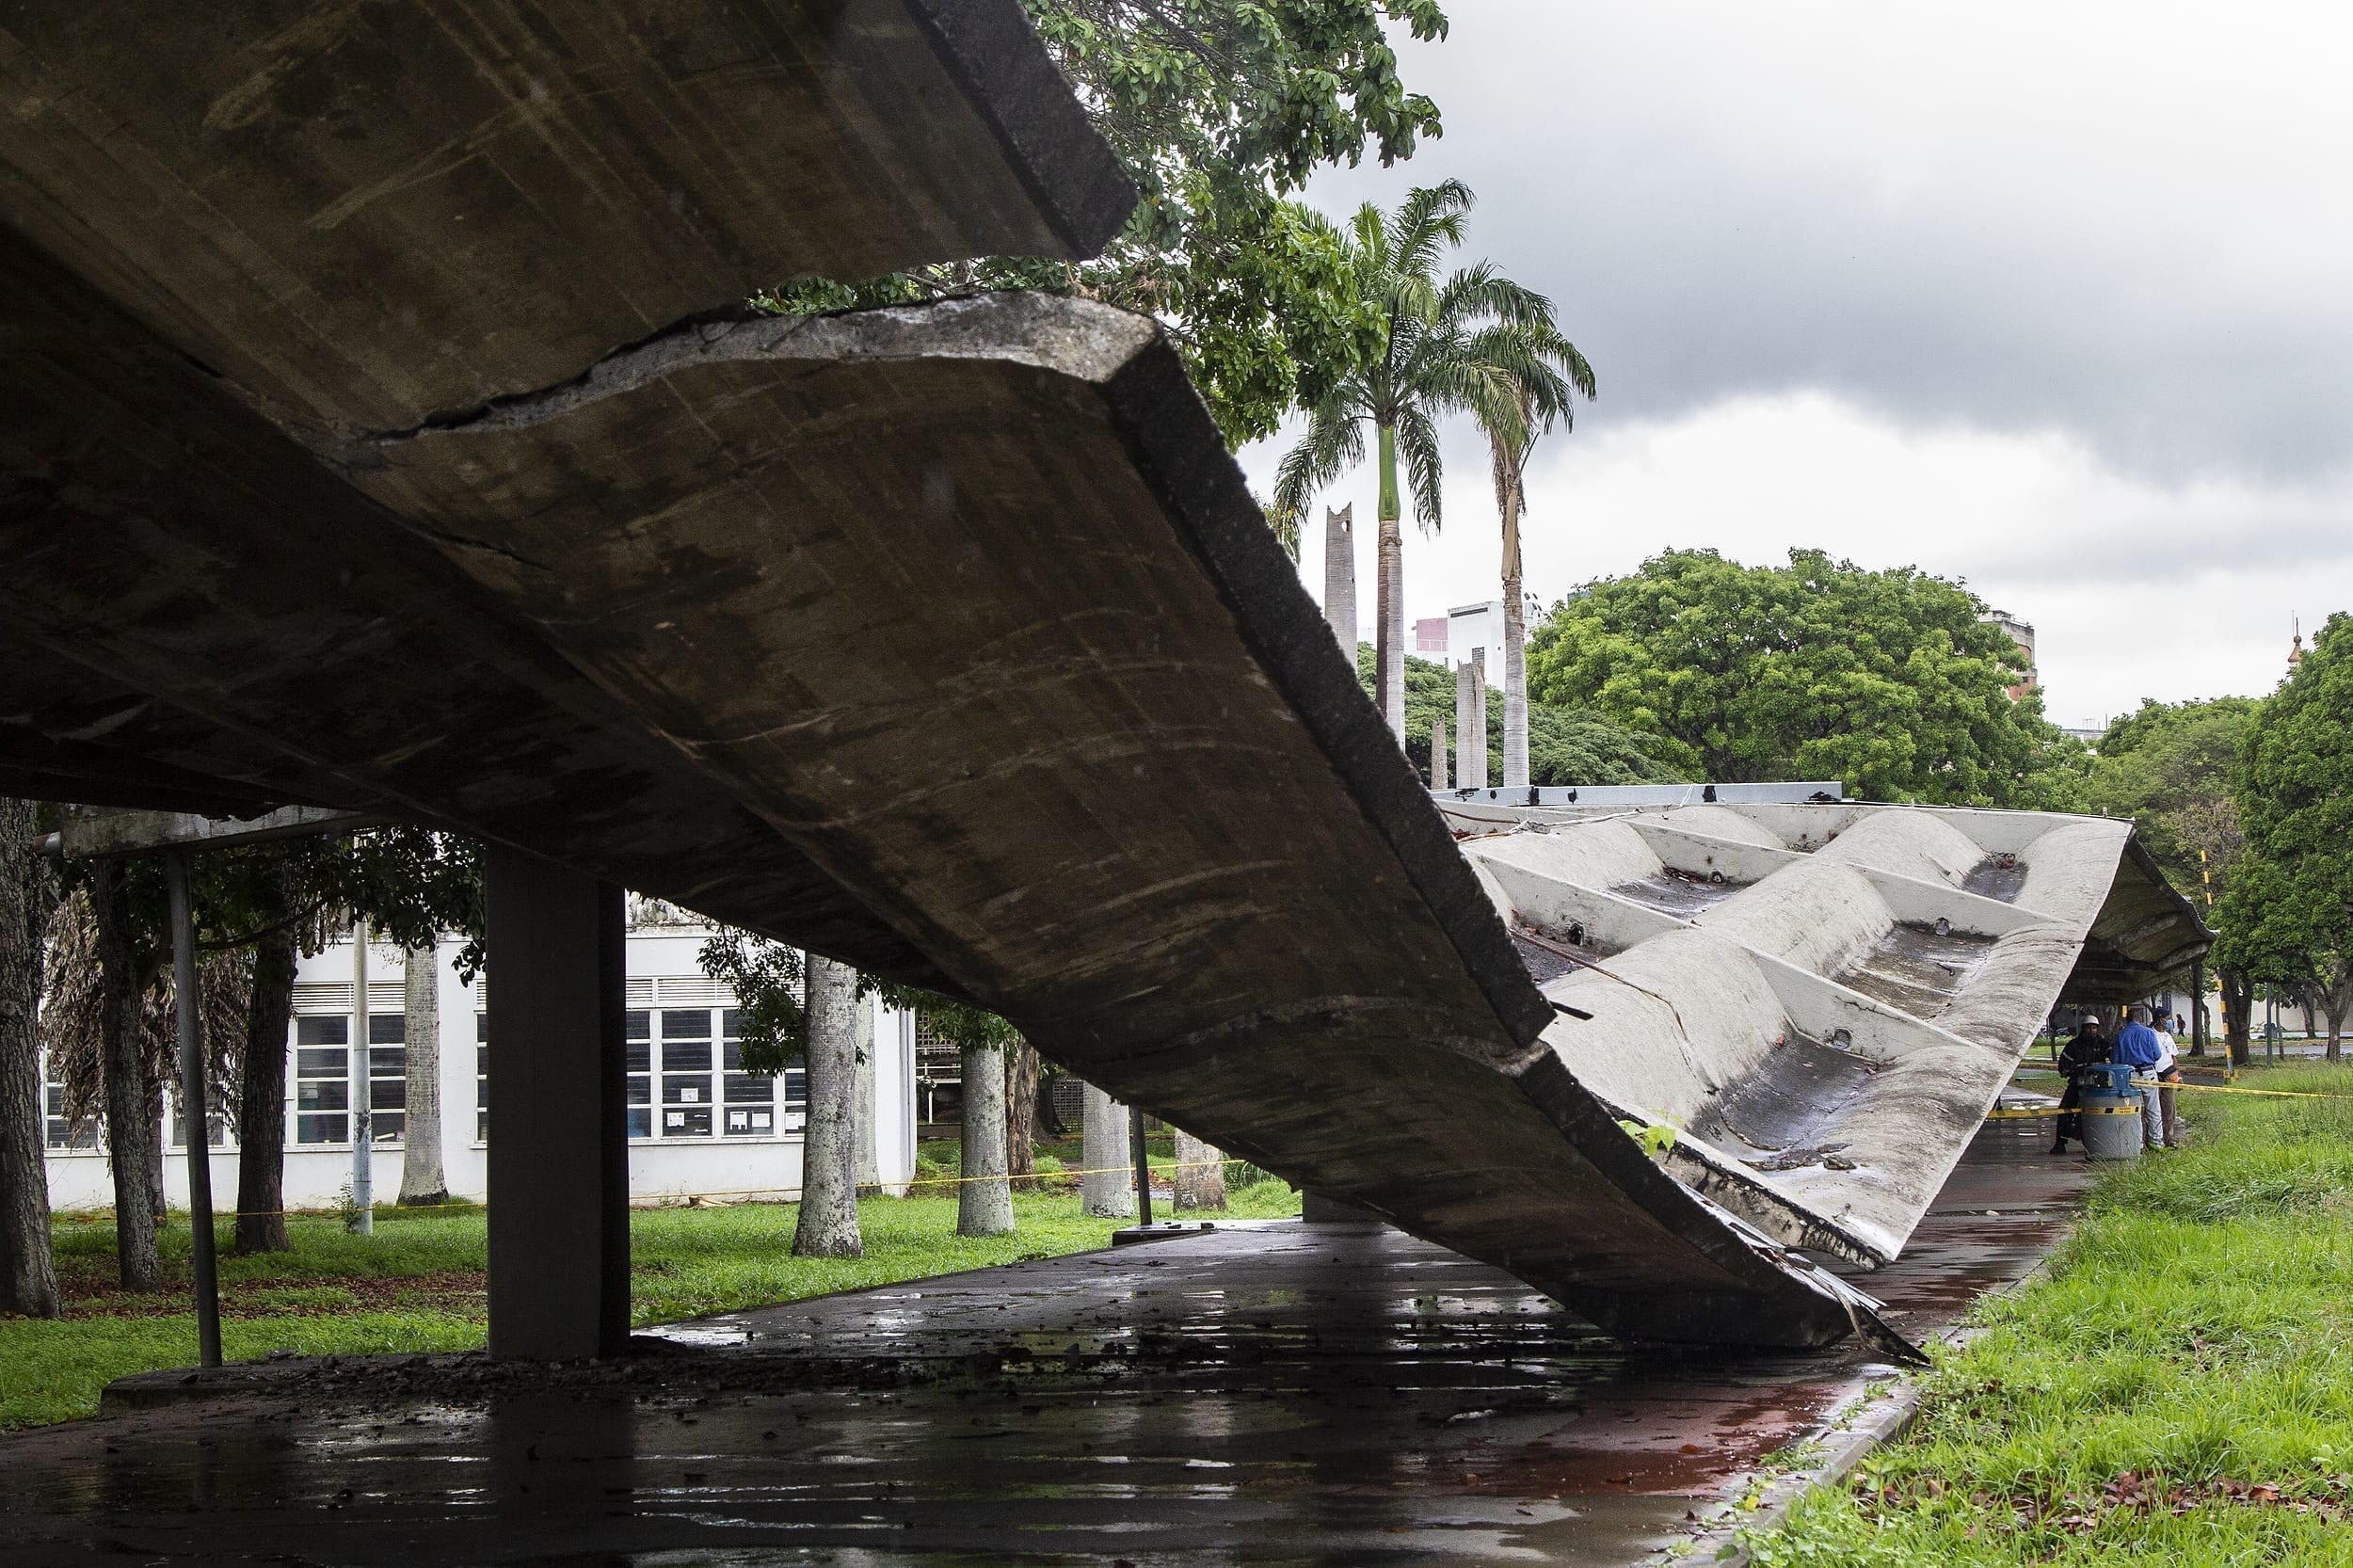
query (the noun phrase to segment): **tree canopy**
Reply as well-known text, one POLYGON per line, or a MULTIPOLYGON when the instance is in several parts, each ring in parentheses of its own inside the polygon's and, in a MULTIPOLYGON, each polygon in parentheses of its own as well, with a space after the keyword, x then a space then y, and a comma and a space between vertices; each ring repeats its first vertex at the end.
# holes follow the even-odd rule
POLYGON ((2260 979, 2303 987, 2319 1000, 2329 1018, 2332 1048, 2353 998, 2353 615, 2332 615, 2293 678, 2248 716, 2233 778, 2247 848, 2236 876, 2217 910, 2218 959, 2260 979))
POLYGON ((2008 689, 2025 676, 2025 658, 1965 587, 1908 567, 1873 571, 1812 550, 1792 550, 1787 567, 1744 567, 1709 551, 1668 551, 1626 577, 1596 581, 1557 603, 1529 642, 1529 692, 1536 701, 1592 710, 1656 741, 1661 756, 1689 776, 1721 782, 1839 777, 1851 795, 1878 800, 2024 807, 2053 806, 2070 793, 2082 749, 2043 718, 2039 692, 2012 701, 2008 689))
MULTIPOLYGON (((708 976, 731 987, 740 1009, 741 1069, 747 1073, 771 1077, 805 1058, 807 1047, 806 964, 801 951, 734 927, 718 927, 698 952, 698 963, 708 976)), ((915 986, 884 981, 860 971, 856 987, 860 999, 877 995, 888 1006, 918 1014, 938 1038, 960 1048, 1003 1048, 1018 1042, 1018 1032, 999 1016, 915 986)))
MULTIPOLYGON (((1683 776, 1659 756, 1660 744, 1654 737, 1637 734, 1594 712, 1532 703, 1529 708, 1531 782, 1542 786, 1605 785, 1682 781, 1683 776)), ((1404 748, 1419 775, 1428 777, 1432 718, 1445 717, 1450 746, 1460 747, 1460 737, 1455 734, 1455 683, 1453 675, 1440 663, 1409 656, 1405 661, 1407 728, 1404 748)), ((1487 703, 1489 779, 1499 777, 1503 716, 1502 694, 1491 686, 1487 703)), ((1358 645, 1358 676, 1369 696, 1373 695, 1374 653, 1371 644, 1358 645)))
POLYGON ((2208 908, 2207 893, 2222 899, 2245 845, 2232 779, 2246 729, 2259 705, 2253 698, 2225 697, 2209 701, 2167 704, 2149 699, 2135 712, 2113 721, 2102 737, 2082 783, 2079 800, 2086 808, 2135 818, 2141 840, 2171 881, 2203 911, 2208 908))
POLYGON ((1417 40, 1442 40, 1449 24, 1437 0, 1024 0, 1039 35, 1135 183, 1141 200, 1122 233, 1098 260, 1075 264, 1032 258, 990 258, 863 281, 785 280, 764 302, 792 312, 831 310, 1014 287, 1078 294, 1158 315, 1169 328, 1226 440, 1236 445, 1272 434, 1292 402, 1314 402, 1339 375, 1381 352, 1378 316, 1353 288, 1338 232, 1320 214, 1289 198, 1318 167, 1375 157, 1386 165, 1411 156, 1420 137, 1441 133, 1436 105, 1404 88, 1385 27, 1396 22, 1417 40))

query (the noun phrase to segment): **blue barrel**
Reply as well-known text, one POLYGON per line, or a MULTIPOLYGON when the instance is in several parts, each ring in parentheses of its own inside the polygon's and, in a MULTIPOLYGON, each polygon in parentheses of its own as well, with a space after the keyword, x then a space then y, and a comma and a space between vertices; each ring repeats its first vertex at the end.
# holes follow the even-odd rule
POLYGON ((2121 1079, 2098 1069, 2083 1078, 2080 1103, 2082 1140, 2088 1158, 2098 1160, 2129 1160, 2138 1159, 2143 1149, 2142 1091, 2130 1085, 2130 1067, 2119 1064, 2113 1070, 2121 1079))

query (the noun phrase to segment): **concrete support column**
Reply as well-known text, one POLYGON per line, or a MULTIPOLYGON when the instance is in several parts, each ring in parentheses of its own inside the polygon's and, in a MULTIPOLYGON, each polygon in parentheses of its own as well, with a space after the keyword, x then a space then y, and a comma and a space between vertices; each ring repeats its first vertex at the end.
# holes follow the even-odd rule
POLYGON ((1455 665, 1455 748, 1454 779, 1457 788, 1487 788, 1485 745, 1481 699, 1476 683, 1478 672, 1475 665, 1467 662, 1455 665))
POLYGON ((1488 763, 1488 683, 1486 678, 1485 650, 1483 647, 1472 648, 1468 663, 1471 678, 1472 700, 1471 728, 1457 735, 1458 773, 1464 757, 1474 757, 1479 785, 1485 788, 1496 781, 1490 775, 1488 763))
POLYGON ((489 1349, 494 1357, 560 1359, 617 1355, 626 1349, 629 1331, 628 1186, 624 1054, 624 897, 622 888, 534 857, 486 845, 483 854, 487 912, 488 1079, 494 1100, 488 1138, 489 1349))
POLYGON ((1442 714, 1433 714, 1432 719, 1430 782, 1433 790, 1444 790, 1449 788, 1449 779, 1446 718, 1442 714))
POLYGON ((1353 537, 1353 503, 1338 509, 1326 508, 1325 571, 1324 609, 1328 622, 1350 666, 1355 666, 1359 641, 1354 572, 1355 552, 1353 537))

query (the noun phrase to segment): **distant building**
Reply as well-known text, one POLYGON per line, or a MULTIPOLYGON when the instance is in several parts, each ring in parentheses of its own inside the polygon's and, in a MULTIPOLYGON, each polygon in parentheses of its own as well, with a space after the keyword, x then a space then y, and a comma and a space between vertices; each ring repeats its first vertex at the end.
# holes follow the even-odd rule
MULTIPOLYGON (((709 930, 693 918, 666 910, 670 918, 633 925, 627 938, 625 1048, 631 1196, 796 1193, 801 1182, 807 1081, 799 1067, 770 1078, 740 1071, 736 997, 701 971, 696 956, 709 930)), ((297 966, 286 1065, 284 1195, 289 1208, 332 1208, 348 1184, 351 1168, 348 1056, 356 1021, 350 942, 346 937, 297 966)), ((437 951, 442 1165, 452 1196, 486 1198, 492 1070, 486 1004, 488 973, 465 984, 455 968, 460 942, 448 940, 437 951)), ((407 1107, 403 953, 390 945, 371 944, 367 1024, 376 1194, 388 1203, 400 1190, 407 1107)), ((873 1011, 873 1144, 880 1181, 900 1191, 912 1176, 915 1153, 917 1019, 869 998, 858 1004, 873 1011)), ((65 1120, 63 1085, 46 1081, 49 1186, 55 1208, 101 1208, 113 1201, 105 1154, 92 1126, 65 1120)), ((222 1113, 212 1129, 214 1192, 222 1213, 235 1205, 236 1156, 231 1118, 222 1113)), ((167 1134, 173 1153, 165 1167, 168 1202, 186 1202, 184 1128, 176 1112, 167 1134)), ((498 1115, 530 1118, 533 1105, 500 1099, 498 1115)))
POLYGON ((2292 680, 2297 672, 2304 658, 2304 649, 2301 637, 2300 619, 2293 622, 2292 647, 2286 662, 2286 672, 2284 680, 2292 680))
POLYGON ((1415 621, 1415 651, 1418 656, 1443 661, 1449 650, 1449 625, 1446 617, 1428 617, 1415 621))
POLYGON ((2026 673, 2021 681, 2009 687, 2009 695, 2013 701, 2020 700, 2040 684, 2036 664, 2036 633, 2033 624, 1998 609, 1991 609, 1980 618, 1998 627, 2009 636, 2023 656, 2026 673))
POLYGON ((1503 671, 1503 606, 1500 599, 1450 609, 1448 618, 1449 656, 1452 664, 1468 661, 1474 649, 1484 648, 1484 675, 1490 685, 1501 681, 1503 671))

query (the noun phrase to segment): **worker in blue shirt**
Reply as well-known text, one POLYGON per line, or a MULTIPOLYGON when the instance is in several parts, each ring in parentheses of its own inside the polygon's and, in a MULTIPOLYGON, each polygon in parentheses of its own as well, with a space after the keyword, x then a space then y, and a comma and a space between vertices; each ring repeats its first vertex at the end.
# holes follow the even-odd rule
MULTIPOLYGON (((2110 1062, 2131 1065, 2137 1079, 2154 1075, 2169 1064, 2164 1043, 2151 1024, 2153 1014, 2146 1005, 2137 1004, 2131 1008, 2129 1021, 2118 1030, 2110 1053, 2110 1062)), ((2163 1146, 2165 1139, 2160 1107, 2153 1088, 2142 1088, 2143 1104, 2144 1147, 2163 1146)))

